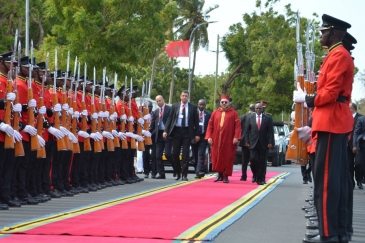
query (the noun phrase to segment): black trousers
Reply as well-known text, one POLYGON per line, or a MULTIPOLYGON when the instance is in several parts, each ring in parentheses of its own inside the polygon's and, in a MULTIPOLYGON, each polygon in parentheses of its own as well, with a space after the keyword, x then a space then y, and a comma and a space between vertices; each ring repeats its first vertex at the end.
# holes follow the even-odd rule
POLYGON ((42 174, 41 178, 42 182, 42 190, 44 193, 48 193, 51 189, 51 175, 50 175, 52 164, 52 160, 53 154, 52 156, 53 143, 55 143, 55 141, 51 139, 49 139, 46 143, 45 147, 46 153, 46 158, 40 159, 41 160, 43 164, 41 165, 42 169, 42 174))
POLYGON ((13 175, 15 162, 14 149, 4 149, 4 142, 0 142, 0 201, 2 201, 7 202, 11 200, 11 183, 13 175))
POLYGON ((39 166, 38 160, 36 156, 37 152, 35 151, 30 151, 29 153, 28 164, 26 172, 26 179, 25 177, 26 185, 26 189, 30 195, 34 197, 38 195, 39 194, 37 188, 37 171, 38 171, 40 167, 39 166))
POLYGON ((16 195, 17 196, 22 199, 28 198, 28 192, 26 189, 26 172, 28 167, 28 163, 30 156, 30 143, 26 141, 23 141, 23 146, 25 154, 25 156, 20 156, 15 158, 14 173, 12 178, 11 187, 11 195, 13 199, 16 195))
MULTIPOLYGON (((117 150, 117 146, 116 148, 115 146, 114 151, 108 151, 106 154, 106 159, 107 161, 105 169, 105 181, 109 182, 113 179, 115 179, 115 172, 113 172, 113 168, 115 168, 115 157, 117 153, 116 150, 117 150)), ((100 179, 99 180, 100 182, 100 179)))
POLYGON ((164 169, 162 174, 160 171, 159 173, 156 164, 156 144, 154 143, 151 145, 145 145, 145 151, 143 151, 143 170, 145 175, 148 175, 151 171, 152 173, 152 175, 156 175, 158 171, 159 174, 164 175, 164 169))
POLYGON ((318 137, 316 151, 314 181, 314 201, 317 210, 320 236, 328 237, 331 236, 347 236, 348 218, 348 179, 347 152, 346 148, 347 144, 347 134, 336 134, 325 132, 318 132, 318 137))
POLYGON ((308 164, 306 165, 302 165, 301 167, 301 171, 303 179, 304 180, 308 180, 308 176, 311 172, 311 168, 310 159, 308 159, 308 164))
POLYGON ((71 166, 73 165, 72 162, 72 151, 64 151, 63 163, 62 172, 62 178, 64 189, 68 191, 71 189, 70 180, 70 171, 72 170, 71 166))
POLYGON ((359 160, 358 155, 353 153, 351 147, 347 147, 347 151, 348 165, 352 183, 353 188, 354 188, 356 184, 354 178, 355 176, 356 182, 361 182, 363 177, 363 166, 361 162, 359 160))
POLYGON ((196 166, 196 175, 203 174, 205 173, 204 165, 205 161, 205 156, 206 150, 208 143, 206 139, 205 141, 205 134, 202 134, 200 135, 200 139, 197 143, 193 144, 192 145, 192 149, 196 166))
POLYGON ((250 157, 251 165, 250 163, 251 170, 253 174, 253 178, 254 176, 258 182, 265 181, 266 173, 266 163, 267 165, 266 159, 267 149, 263 149, 258 141, 256 145, 253 149, 250 149, 250 157))
POLYGON ((360 150, 357 156, 357 159, 358 163, 362 165, 363 177, 362 177, 364 181, 365 173, 365 140, 360 140, 359 143, 359 148, 360 150))
MULTIPOLYGON (((157 171, 160 175, 165 175, 164 162, 162 159, 163 151, 165 154, 165 158, 169 161, 173 168, 173 170, 176 174, 175 165, 174 161, 173 163, 172 148, 172 139, 170 138, 163 138, 162 133, 163 135, 163 131, 162 130, 158 132, 157 136, 158 136, 156 144, 155 143, 156 149, 155 159, 156 163, 157 171)), ((153 167, 152 169, 152 175, 153 173, 153 167)))
POLYGON ((242 176, 240 177, 247 179, 247 169, 250 157, 250 151, 248 147, 246 146, 242 146, 242 154, 241 158, 242 166, 241 171, 242 169, 242 176))
POLYGON ((189 135, 188 128, 175 127, 173 130, 172 135, 172 150, 173 160, 175 168, 175 173, 178 174, 182 174, 183 177, 186 177, 188 173, 189 159, 190 139, 189 135), (179 158, 181 149, 182 147, 182 160, 181 163, 179 158))
MULTIPOLYGON (((83 149, 83 147, 81 151, 81 145, 80 148, 80 153, 75 153, 73 154, 73 158, 71 172, 70 176, 72 187, 76 188, 81 186, 80 171, 80 166, 82 163, 83 149)), ((85 184, 84 186, 86 186, 85 184)), ((86 178, 86 175, 85 176, 86 178)))
MULTIPOLYGON (((118 178, 121 180, 125 181, 127 180, 129 176, 128 169, 128 163, 130 155, 130 151, 129 149, 125 149, 119 148, 121 149, 117 150, 118 154, 117 158, 119 158, 118 163, 120 164, 118 174, 118 178)), ((130 147, 130 143, 128 143, 129 148, 130 147)))

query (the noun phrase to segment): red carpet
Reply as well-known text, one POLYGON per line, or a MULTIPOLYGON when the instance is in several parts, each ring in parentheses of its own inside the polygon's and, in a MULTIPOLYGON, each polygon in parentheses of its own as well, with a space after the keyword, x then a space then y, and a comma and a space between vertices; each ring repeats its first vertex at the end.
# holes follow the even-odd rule
MULTIPOLYGON (((112 242, 116 239, 120 242, 124 242, 122 238, 113 238, 114 237, 121 237, 128 238, 129 242, 146 242, 145 239, 159 239, 172 240, 193 226, 212 216, 219 211, 231 204, 259 186, 248 181, 244 182, 239 180, 242 172, 234 172, 229 184, 225 184, 221 182, 213 183, 214 178, 199 181, 165 191, 149 196, 81 215, 40 226, 23 232, 25 234, 33 236, 15 235, 8 237, 0 238, 1 242, 9 240, 16 240, 26 236, 26 242, 43 242, 42 237, 32 240, 34 235, 49 235, 95 236, 95 237, 77 238, 72 237, 72 242, 83 242, 85 239, 88 242, 100 242, 97 237, 107 236, 111 238, 102 238, 102 242, 112 242)), ((52 243, 63 242, 67 236, 59 237, 51 236, 52 243)), ((267 172, 267 180, 279 174, 279 172, 267 172)), ((48 243, 51 238, 45 237, 48 243)), ((251 175, 248 176, 250 181, 251 175)))

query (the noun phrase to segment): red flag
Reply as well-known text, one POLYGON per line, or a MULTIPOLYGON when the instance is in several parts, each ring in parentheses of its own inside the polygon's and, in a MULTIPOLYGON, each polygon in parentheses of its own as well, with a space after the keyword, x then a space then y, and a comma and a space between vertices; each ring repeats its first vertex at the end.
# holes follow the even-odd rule
POLYGON ((188 40, 184 41, 179 41, 171 42, 167 45, 165 49, 169 57, 189 57, 189 51, 190 41, 188 40))

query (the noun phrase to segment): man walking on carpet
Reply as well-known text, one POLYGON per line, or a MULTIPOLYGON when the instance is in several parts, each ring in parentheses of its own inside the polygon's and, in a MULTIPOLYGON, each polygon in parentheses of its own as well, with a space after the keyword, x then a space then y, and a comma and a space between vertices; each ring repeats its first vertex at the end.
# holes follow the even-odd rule
POLYGON ((222 181, 225 183, 229 183, 228 176, 232 175, 234 159, 236 152, 237 144, 241 136, 241 127, 240 120, 237 113, 234 109, 230 107, 229 103, 229 96, 224 94, 220 99, 220 107, 212 113, 211 118, 209 121, 208 126, 206 133, 205 139, 207 139, 209 144, 212 145, 211 153, 212 165, 212 169, 218 173, 218 177, 213 182, 222 181))

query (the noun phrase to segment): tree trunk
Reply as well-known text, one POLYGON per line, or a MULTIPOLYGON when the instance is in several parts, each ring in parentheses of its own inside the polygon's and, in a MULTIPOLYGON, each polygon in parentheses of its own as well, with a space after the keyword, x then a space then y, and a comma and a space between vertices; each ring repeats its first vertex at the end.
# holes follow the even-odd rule
POLYGON ((222 87, 222 94, 227 94, 227 90, 228 90, 231 84, 235 79, 238 76, 242 75, 242 74, 238 72, 241 70, 244 65, 245 64, 239 64, 236 68, 229 76, 227 80, 223 83, 221 87, 222 87))

